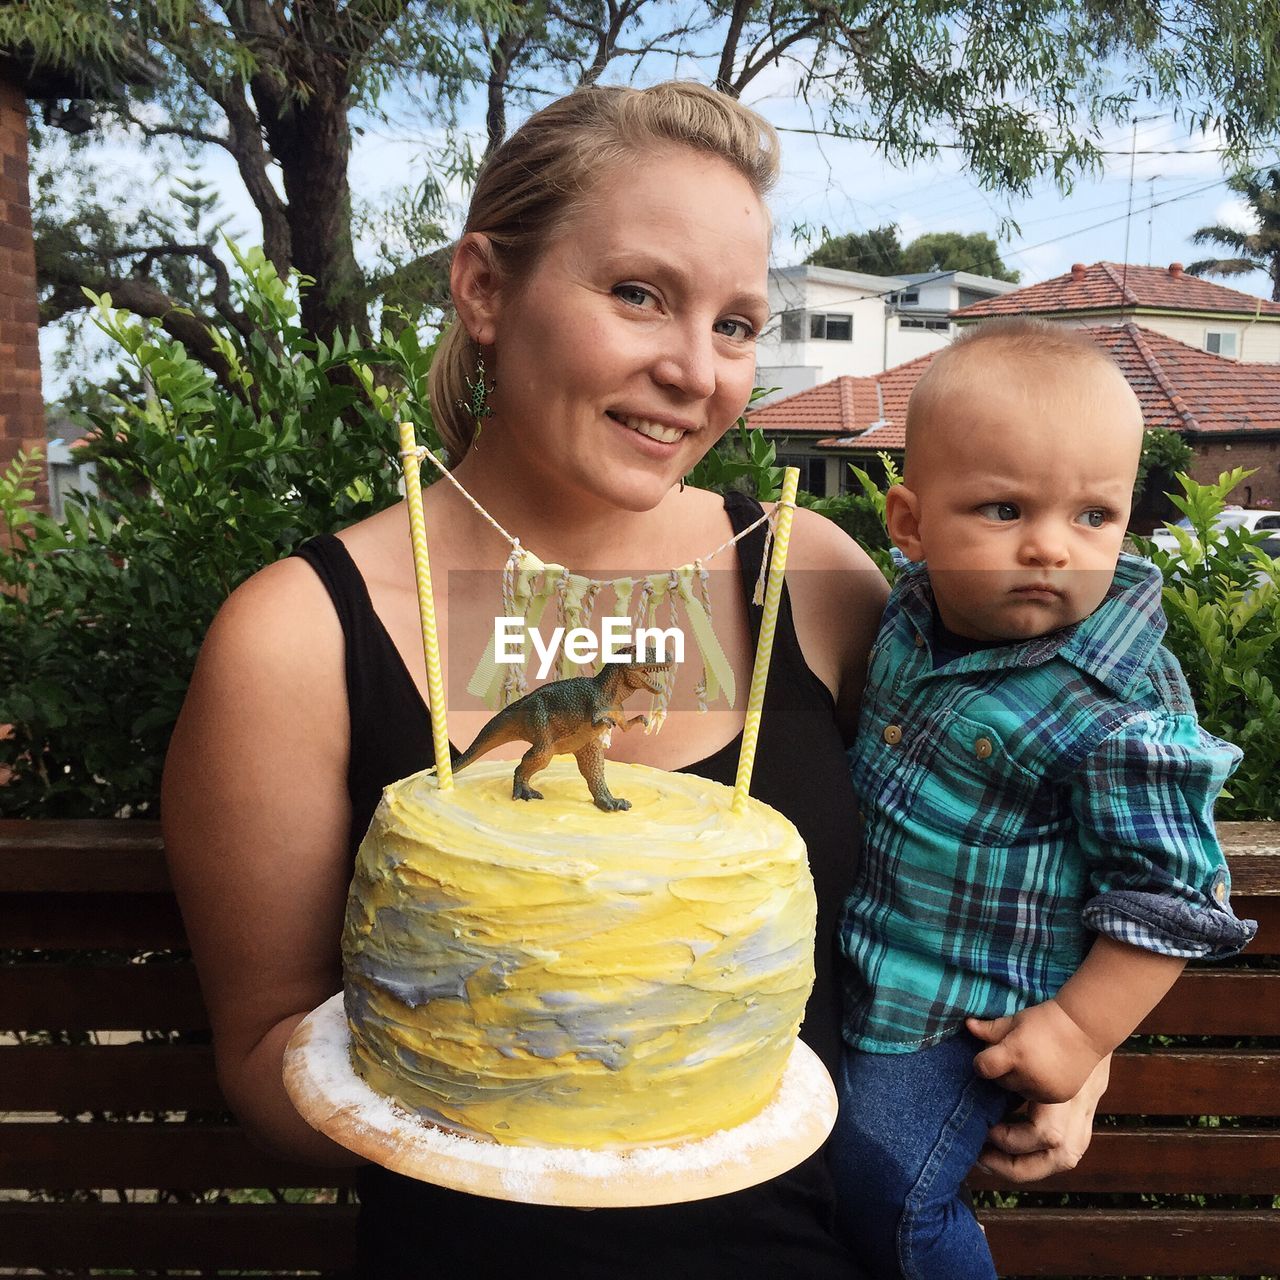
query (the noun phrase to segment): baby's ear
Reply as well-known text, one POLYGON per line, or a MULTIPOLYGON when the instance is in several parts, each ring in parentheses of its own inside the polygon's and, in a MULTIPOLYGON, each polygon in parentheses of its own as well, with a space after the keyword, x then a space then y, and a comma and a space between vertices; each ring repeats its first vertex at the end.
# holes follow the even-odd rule
POLYGON ((886 495, 886 506, 885 519, 890 538, 894 544, 910 561, 917 562, 923 560, 925 555, 920 536, 920 505, 917 495, 902 484, 891 486, 886 495))

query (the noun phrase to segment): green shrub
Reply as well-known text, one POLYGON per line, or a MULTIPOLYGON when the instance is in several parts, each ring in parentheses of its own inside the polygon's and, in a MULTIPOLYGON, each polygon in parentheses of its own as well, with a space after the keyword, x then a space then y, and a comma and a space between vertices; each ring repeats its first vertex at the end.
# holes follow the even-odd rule
POLYGON ((1177 475, 1184 496, 1169 496, 1193 525, 1190 531, 1171 526, 1180 546, 1176 554, 1165 553, 1145 539, 1138 539, 1141 549, 1153 559, 1165 577, 1163 600, 1169 627, 1165 642, 1183 666, 1204 728, 1241 748, 1245 757, 1216 808, 1220 820, 1274 819, 1280 816, 1280 795, 1274 781, 1280 774, 1280 646, 1280 567, 1255 545, 1265 536, 1236 528, 1218 532, 1214 523, 1228 496, 1251 472, 1238 468, 1211 484, 1200 484, 1184 474, 1177 475))
POLYGON ((30 498, 15 481, 8 485, 5 520, 28 525, 0 561, 0 722, 13 728, 0 743, 0 762, 12 775, 0 792, 0 808, 9 816, 79 817, 155 814, 162 759, 204 633, 221 602, 246 577, 316 534, 337 529, 397 501, 396 433, 387 425, 388 400, 373 408, 350 368, 359 356, 339 340, 330 348, 309 340, 298 325, 298 284, 281 280, 259 249, 238 255, 237 298, 254 322, 246 334, 228 326, 214 336, 229 369, 222 384, 153 323, 114 308, 109 297, 96 298, 95 322, 117 345, 145 393, 91 414, 100 493, 68 503, 65 524, 20 509, 30 498))

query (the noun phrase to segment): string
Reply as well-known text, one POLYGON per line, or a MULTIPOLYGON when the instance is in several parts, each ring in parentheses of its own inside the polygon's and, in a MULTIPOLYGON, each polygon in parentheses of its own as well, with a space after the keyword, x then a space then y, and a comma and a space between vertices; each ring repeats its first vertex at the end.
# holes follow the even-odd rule
MULTIPOLYGON (((508 532, 469 492, 437 456, 426 445, 418 444, 415 451, 417 458, 427 458, 478 514, 500 534, 506 542, 514 547, 520 545, 518 538, 508 532)), ((794 509, 795 503, 785 503, 781 500, 775 504, 773 512, 764 514, 710 552, 693 563, 706 563, 744 538, 762 525, 769 524, 771 529, 767 539, 772 540, 772 528, 778 511, 784 504, 794 509)), ((762 570, 768 559, 768 545, 762 563, 762 570)), ((610 585, 625 579, 607 580, 610 585)))

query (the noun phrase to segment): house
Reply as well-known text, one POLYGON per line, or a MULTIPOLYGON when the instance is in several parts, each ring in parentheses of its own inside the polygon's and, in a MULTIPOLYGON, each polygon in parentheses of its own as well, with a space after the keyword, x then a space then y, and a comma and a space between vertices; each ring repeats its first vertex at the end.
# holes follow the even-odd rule
POLYGON ((1280 363, 1280 304, 1185 273, 1181 263, 1171 263, 1167 268, 1099 262, 1088 265, 1077 263, 1065 275, 958 307, 950 316, 960 326, 995 317, 1032 315, 1081 327, 1130 322, 1205 351, 1249 363, 1280 363))
POLYGON ((774 397, 790 395, 837 377, 870 375, 944 346, 955 331, 949 313, 968 304, 1016 289, 1017 285, 959 271, 885 276, 807 265, 771 269, 768 298, 773 319, 757 343, 757 385, 779 388, 774 397))
MULTIPOLYGON (((1234 497, 1245 506, 1280 502, 1280 364, 1250 363, 1206 351, 1155 330, 1127 323, 1084 326, 1090 337, 1113 356, 1140 401, 1146 425, 1177 431, 1196 452, 1191 476, 1205 482, 1238 465, 1256 470, 1234 497)), ((905 410, 912 389, 937 354, 931 353, 873 376, 841 378, 753 410, 747 420, 773 438, 781 459, 802 467, 802 484, 819 494, 832 494, 848 489, 848 461, 868 467, 882 450, 900 458, 905 444, 905 410)))

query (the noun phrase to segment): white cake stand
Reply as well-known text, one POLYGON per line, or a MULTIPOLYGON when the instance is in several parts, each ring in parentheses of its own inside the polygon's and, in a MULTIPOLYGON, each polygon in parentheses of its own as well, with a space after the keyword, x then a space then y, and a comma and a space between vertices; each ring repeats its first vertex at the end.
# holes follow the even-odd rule
POLYGON ((690 1201, 729 1193, 769 1180, 796 1165, 819 1148, 835 1122, 837 1104, 834 1088, 824 1065, 808 1047, 797 1041, 773 1100, 752 1120, 696 1141, 677 1145, 640 1147, 622 1151, 507 1146, 466 1136, 425 1122, 371 1089, 350 1067, 349 1033, 340 992, 311 1012, 296 1028, 284 1055, 284 1084, 295 1107, 311 1126, 356 1153, 395 1172, 455 1190, 498 1199, 550 1205, 584 1207, 634 1207, 690 1201))

